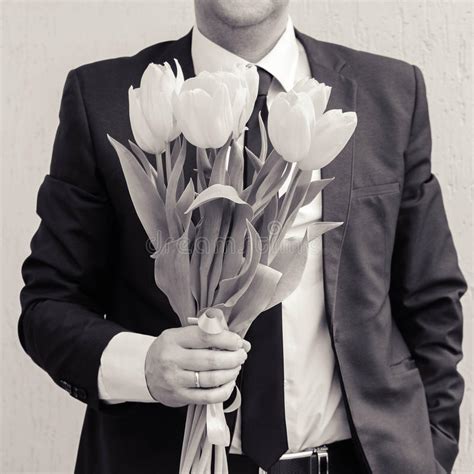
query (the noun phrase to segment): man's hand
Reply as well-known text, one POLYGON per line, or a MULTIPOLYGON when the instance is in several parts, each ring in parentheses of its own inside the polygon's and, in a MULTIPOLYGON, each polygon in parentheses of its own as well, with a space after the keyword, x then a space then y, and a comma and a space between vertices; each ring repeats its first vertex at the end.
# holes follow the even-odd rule
POLYGON ((235 385, 235 381, 250 349, 250 343, 234 333, 226 331, 216 335, 209 335, 196 326, 184 327, 166 330, 153 342, 148 351, 145 364, 145 374, 148 387, 153 398, 167 406, 176 407, 191 404, 206 404, 223 402, 229 398, 235 385), (200 388, 196 388, 195 372, 199 372, 199 378, 200 388))

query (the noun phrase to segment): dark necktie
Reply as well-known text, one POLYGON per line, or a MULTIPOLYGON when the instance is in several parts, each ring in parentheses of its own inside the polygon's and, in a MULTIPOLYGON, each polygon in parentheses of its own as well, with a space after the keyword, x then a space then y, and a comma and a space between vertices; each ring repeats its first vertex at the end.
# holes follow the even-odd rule
MULTIPOLYGON (((250 328, 246 338, 253 345, 241 372, 242 376, 241 383, 242 402, 241 409, 241 439, 243 452, 261 467, 267 470, 288 449, 285 420, 283 376, 283 351, 281 306, 280 304, 259 315, 250 328)), ((258 156, 260 151, 260 132, 258 122, 258 113, 261 112, 263 121, 266 125, 268 114, 266 100, 272 77, 268 72, 258 67, 260 81, 258 94, 253 112, 247 124, 248 128, 245 139, 245 145, 249 148, 258 156)), ((253 171, 253 166, 243 166, 246 171, 246 185, 250 182, 253 171)))
MULTIPOLYGON (((259 77, 259 83, 258 92, 253 111, 247 123, 248 130, 245 134, 245 138, 244 143, 255 155, 260 156, 261 138, 258 117, 260 112, 265 125, 267 122, 268 117, 267 98, 268 93, 273 77, 273 76, 265 70, 257 66, 257 70, 259 77)), ((247 155, 244 164, 244 182, 247 186, 251 181, 254 170, 252 166, 248 162, 247 155)), ((271 145, 269 142, 269 152, 271 149, 271 145)))

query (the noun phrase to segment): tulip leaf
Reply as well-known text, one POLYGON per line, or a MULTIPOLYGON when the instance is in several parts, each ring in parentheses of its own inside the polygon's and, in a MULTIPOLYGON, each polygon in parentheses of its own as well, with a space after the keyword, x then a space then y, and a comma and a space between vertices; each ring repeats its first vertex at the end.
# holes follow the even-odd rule
POLYGON ((309 185, 305 198, 301 207, 303 207, 311 203, 316 197, 330 182, 334 180, 334 178, 325 178, 327 179, 316 180, 312 181, 309 185))
POLYGON ((254 212, 255 216, 259 216, 262 211, 264 210, 268 203, 273 197, 277 197, 278 191, 283 185, 283 184, 287 179, 291 171, 291 166, 288 162, 287 165, 283 173, 276 183, 275 183, 273 187, 268 188, 267 193, 258 200, 253 207, 254 207, 254 212))
POLYGON ((291 206, 298 182, 301 178, 303 172, 295 167, 292 171, 290 182, 287 190, 280 199, 278 219, 282 226, 286 218, 291 206))
POLYGON ((202 217, 196 226, 195 231, 195 238, 193 250, 191 257, 190 268, 190 279, 191 291, 197 304, 198 311, 204 307, 201 303, 201 283, 205 284, 205 282, 201 282, 200 275, 200 262, 202 253, 200 244, 204 242, 202 237, 204 220, 202 217))
POLYGON ((195 196, 194 184, 191 178, 185 189, 179 198, 176 205, 176 210, 181 223, 182 229, 184 231, 192 217, 192 213, 186 213, 186 211, 191 204, 195 196))
POLYGON ((208 183, 211 175, 212 167, 205 149, 196 146, 196 159, 198 178, 198 192, 200 192, 208 187, 208 183))
POLYGON ((114 148, 119 159, 133 205, 139 219, 150 241, 156 245, 158 234, 165 239, 169 236, 167 223, 165 217, 165 206, 158 193, 156 188, 134 155, 126 148, 112 137, 107 135, 109 141, 114 148))
POLYGON ((279 210, 277 221, 278 221, 280 228, 278 234, 272 240, 270 244, 269 258, 269 262, 271 262, 278 251, 278 247, 285 236, 288 230, 292 225, 301 206, 304 201, 309 185, 312 173, 299 170, 295 170, 295 174, 288 190, 283 197, 283 203, 279 210))
POLYGON ((270 301, 266 309, 268 309, 281 302, 285 299, 296 289, 300 282, 303 274, 307 259, 308 247, 308 234, 307 231, 302 239, 284 239, 278 251, 270 265, 274 269, 281 272, 282 276, 270 301))
POLYGON ((210 202, 217 199, 226 199, 241 205, 247 205, 247 203, 240 198, 236 190, 232 186, 219 184, 215 184, 200 192, 186 212, 190 212, 206 203, 210 202))
POLYGON ((266 129, 261 114, 261 110, 258 114, 258 118, 261 140, 261 148, 259 158, 262 163, 266 160, 268 149, 268 139, 266 129))
POLYGON ((175 240, 168 240, 160 251, 155 253, 154 257, 155 259, 154 271, 156 284, 166 295, 174 311, 178 316, 183 326, 187 326, 189 317, 194 317, 196 313, 196 305, 191 291, 190 247, 191 236, 189 234, 190 226, 188 226, 181 237, 175 240))
POLYGON ((280 215, 278 219, 286 219, 286 215, 294 211, 296 207, 304 207, 313 201, 316 197, 334 178, 330 178, 318 180, 314 180, 307 184, 308 177, 311 172, 299 172, 304 174, 304 177, 299 176, 297 184, 293 183, 293 188, 290 192, 298 195, 307 188, 306 194, 302 203, 297 200, 286 197, 286 204, 285 203, 285 199, 286 193, 279 197, 279 208, 283 209, 285 204, 287 206, 285 215, 280 215))
POLYGON ((291 170, 289 163, 283 160, 278 160, 258 187, 255 194, 255 198, 254 211, 260 207, 265 206, 268 201, 272 196, 277 194, 279 189, 286 180, 291 170))
POLYGON ((327 232, 340 226, 344 223, 342 222, 319 221, 313 223, 309 225, 307 229, 308 237, 308 241, 312 241, 321 236, 327 232))
POLYGON ((142 150, 135 143, 130 140, 128 140, 129 146, 131 147, 132 151, 136 157, 137 157, 141 164, 144 170, 149 177, 149 178, 153 180, 156 173, 155 171, 148 160, 148 159, 142 150))
POLYGON ((177 213, 176 207, 177 191, 179 180, 183 172, 183 167, 186 156, 186 143, 184 139, 175 163, 170 174, 166 191, 166 216, 170 235, 173 239, 177 239, 181 235, 180 226, 180 222, 177 213))
POLYGON ((285 222, 288 216, 295 208, 303 203, 309 186, 312 172, 303 172, 297 168, 294 168, 293 173, 288 190, 282 197, 281 203, 279 207, 279 213, 278 218, 281 223, 285 222))
POLYGON ((256 196, 257 191, 266 177, 268 175, 279 160, 283 160, 279 154, 273 149, 272 151, 258 172, 257 175, 249 187, 247 202, 252 205, 255 204, 256 196))
MULTIPOLYGON (((312 170, 308 171, 302 171, 296 183, 295 190, 293 197, 290 203, 289 210, 289 214, 292 214, 295 210, 298 211, 303 205, 307 200, 307 195, 311 184, 312 170)), ((318 192, 323 189, 330 181, 317 180, 314 186, 318 192)))
POLYGON ((156 157, 156 163, 157 169, 153 168, 143 151, 136 144, 129 140, 129 144, 133 152, 137 156, 148 175, 154 182, 155 185, 162 200, 164 201, 166 197, 166 188, 163 171, 162 162, 162 158, 161 154, 156 157), (159 168, 158 164, 161 164, 161 168, 159 168))
POLYGON ((221 200, 213 200, 204 204, 202 209, 203 213, 203 218, 200 230, 200 237, 199 246, 195 245, 194 252, 200 252, 199 272, 200 278, 200 287, 199 304, 200 308, 210 306, 210 301, 208 301, 209 288, 209 276, 211 272, 213 262, 217 247, 219 244, 219 237, 222 221, 224 217, 225 201, 221 200))
POLYGON ((207 298, 208 304, 212 304, 215 292, 219 284, 223 263, 224 252, 226 251, 226 246, 230 227, 232 219, 233 208, 236 206, 230 201, 222 201, 222 217, 219 234, 217 240, 217 244, 214 257, 208 278, 208 294, 207 298))
POLYGON ((274 235, 279 229, 277 218, 278 212, 278 198, 275 194, 270 200, 268 204, 264 209, 260 227, 259 232, 262 242, 262 250, 261 263, 266 264, 268 263, 268 256, 270 243, 274 235))
POLYGON ((303 239, 292 238, 283 240, 270 266, 276 270, 280 271, 282 275, 274 294, 266 310, 281 302, 293 293, 299 284, 303 275, 307 259, 308 249, 308 244, 325 233, 340 226, 343 222, 315 222, 308 226, 303 239))
MULTIPOLYGON (((254 171, 254 174, 259 172, 262 169, 264 162, 259 159, 247 146, 245 146, 245 150, 247 159, 247 165, 252 167, 254 171)), ((252 181, 253 183, 253 178, 252 181)))
POLYGON ((273 197, 277 196, 280 190, 290 174, 292 169, 291 163, 286 163, 286 167, 285 167, 282 175, 274 182, 273 186, 265 186, 267 189, 265 193, 255 202, 253 206, 254 214, 254 223, 256 218, 260 218, 261 215, 264 211, 269 202, 273 197))
POLYGON ((235 275, 240 269, 242 265, 247 231, 248 230, 247 221, 251 221, 253 214, 249 205, 236 205, 234 208, 232 225, 229 237, 229 249, 226 253, 225 252, 221 279, 226 279, 235 275))
POLYGON ((261 257, 261 241, 258 233, 248 220, 247 223, 247 233, 248 237, 247 244, 247 250, 242 268, 238 274, 230 278, 224 279, 220 281, 218 290, 215 299, 215 304, 224 303, 231 308, 245 292, 252 282, 254 276, 261 257))
POLYGON ((244 337, 252 323, 259 314, 265 310, 271 299, 281 276, 280 272, 272 268, 265 265, 259 264, 252 282, 245 292, 233 307, 229 319, 229 329, 244 337))

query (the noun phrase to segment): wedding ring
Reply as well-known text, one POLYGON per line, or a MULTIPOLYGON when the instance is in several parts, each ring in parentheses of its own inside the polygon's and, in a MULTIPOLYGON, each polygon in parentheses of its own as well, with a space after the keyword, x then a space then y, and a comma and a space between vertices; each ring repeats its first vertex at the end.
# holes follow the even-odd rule
POLYGON ((197 388, 201 388, 199 377, 199 372, 195 371, 195 387, 197 388))

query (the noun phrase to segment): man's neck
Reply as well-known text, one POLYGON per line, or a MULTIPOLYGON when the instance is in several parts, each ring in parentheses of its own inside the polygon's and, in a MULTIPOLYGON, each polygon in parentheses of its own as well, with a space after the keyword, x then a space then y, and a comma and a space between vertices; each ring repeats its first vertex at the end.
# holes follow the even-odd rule
POLYGON ((262 22, 255 25, 244 27, 232 27, 223 23, 217 18, 212 18, 200 14, 196 10, 196 23, 200 32, 210 40, 227 50, 250 62, 255 63, 264 57, 274 46, 286 28, 288 18, 287 14, 276 17, 268 17, 262 22))

